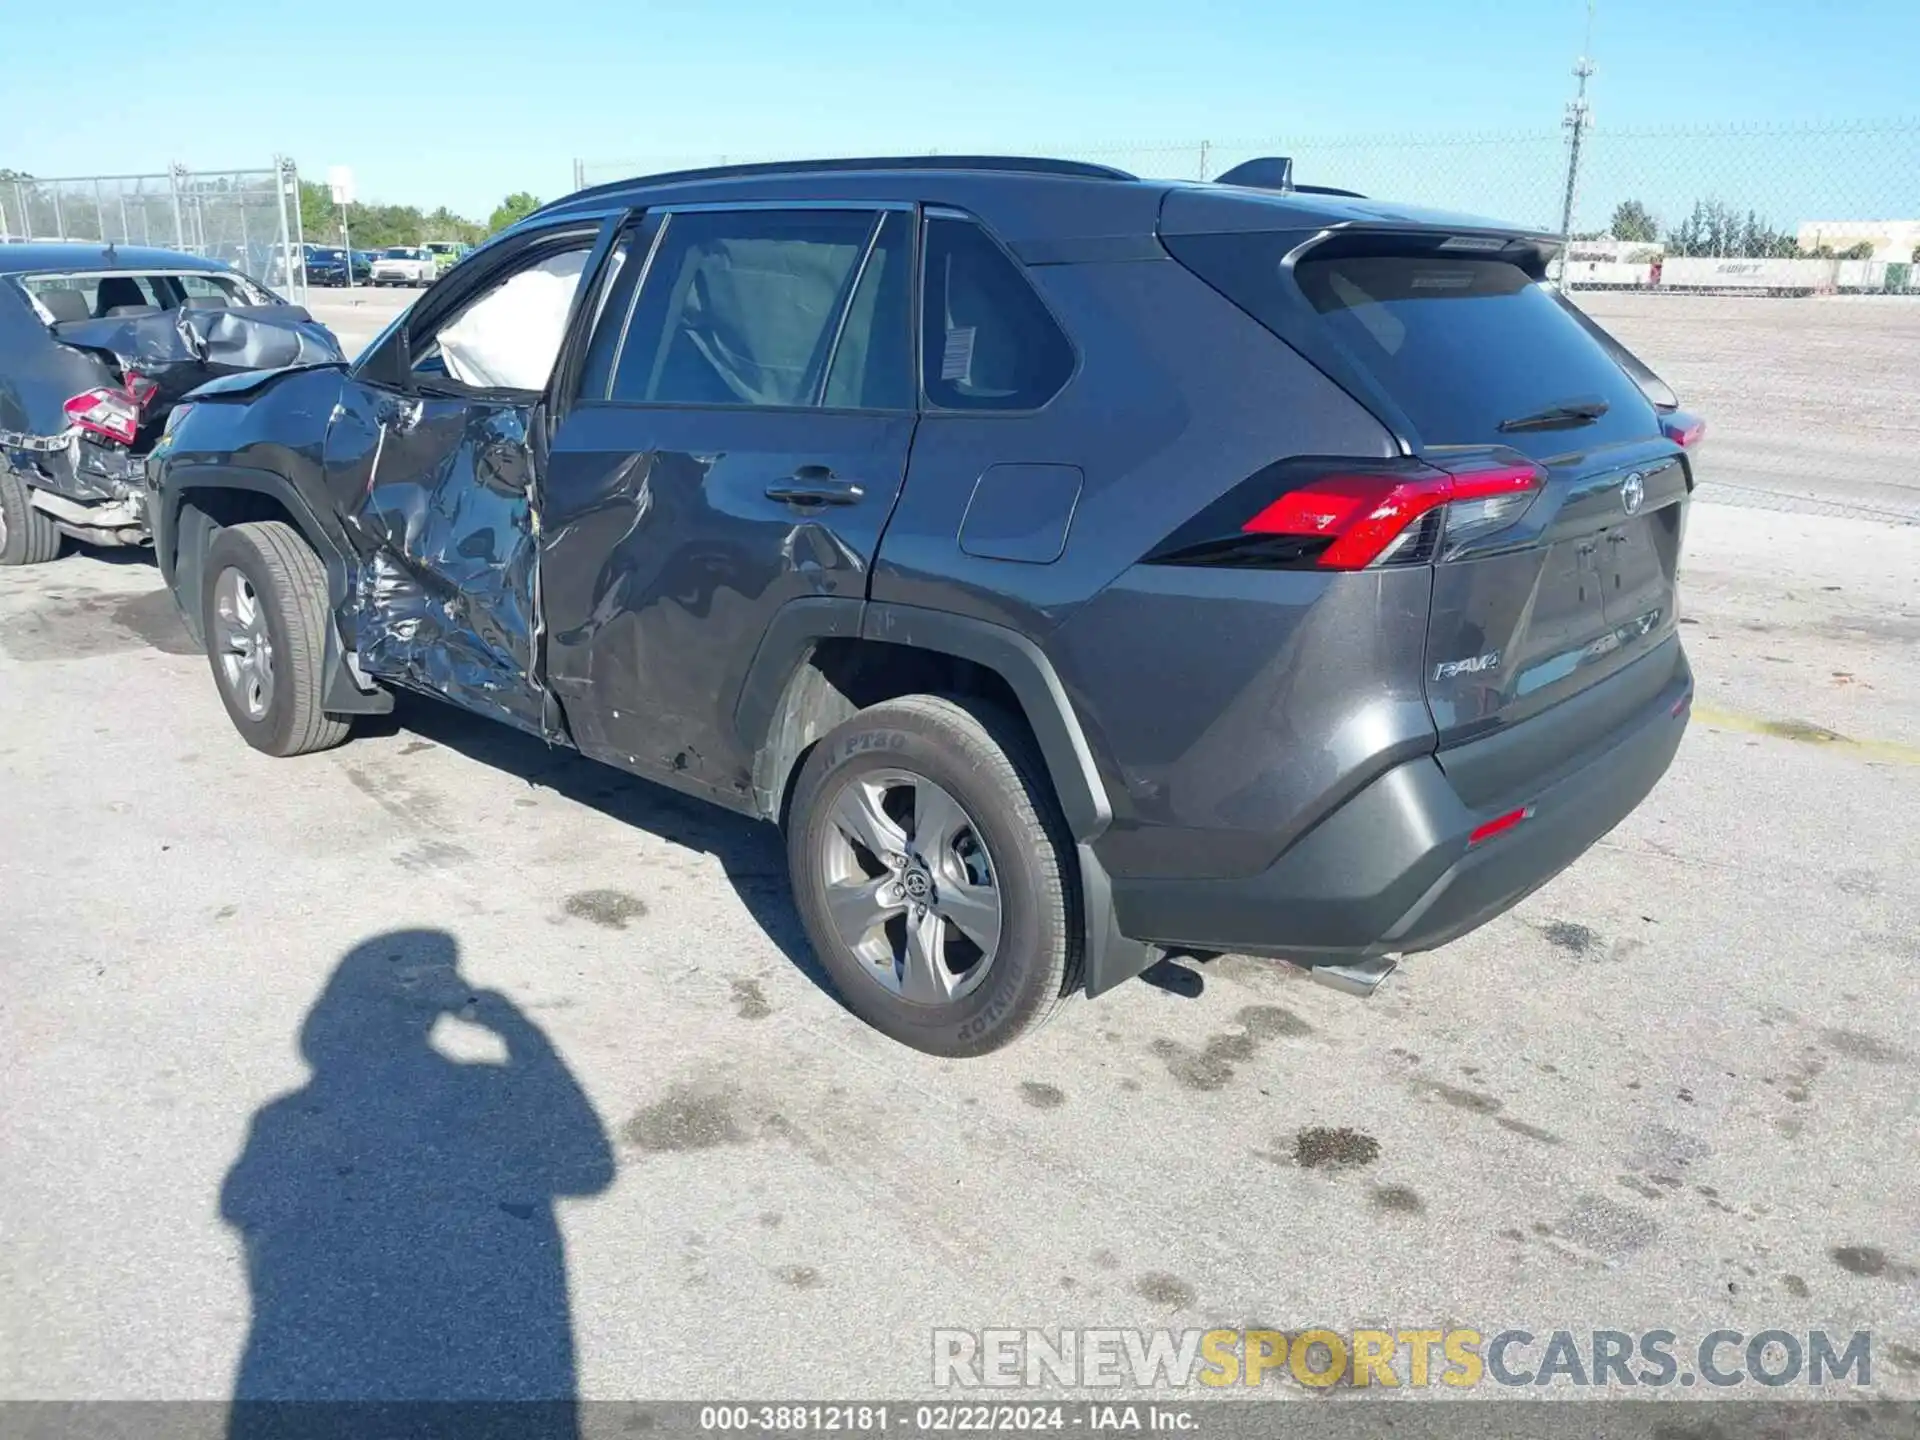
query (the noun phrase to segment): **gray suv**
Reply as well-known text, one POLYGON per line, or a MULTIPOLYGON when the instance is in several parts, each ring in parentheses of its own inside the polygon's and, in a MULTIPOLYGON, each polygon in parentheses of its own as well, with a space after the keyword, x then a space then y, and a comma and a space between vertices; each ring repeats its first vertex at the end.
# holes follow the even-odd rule
POLYGON ((1283 956, 1365 989, 1402 953, 1435 948, 1496 916, 1571 862, 1639 803, 1669 765, 1687 722, 1693 681, 1677 635, 1675 578, 1699 429, 1662 383, 1545 281, 1556 241, 1521 229, 1293 184, 1285 162, 1261 162, 1214 184, 1155 182, 1068 161, 950 158, 797 163, 674 173, 578 192, 488 243, 401 316, 358 360, 216 380, 175 411, 149 468, 157 554, 237 729, 258 750, 290 756, 333 746, 401 689, 437 696, 650 780, 784 826, 798 913, 847 1006, 894 1038, 938 1055, 982 1054, 1030 1030, 1074 992, 1102 993, 1172 947, 1283 956))

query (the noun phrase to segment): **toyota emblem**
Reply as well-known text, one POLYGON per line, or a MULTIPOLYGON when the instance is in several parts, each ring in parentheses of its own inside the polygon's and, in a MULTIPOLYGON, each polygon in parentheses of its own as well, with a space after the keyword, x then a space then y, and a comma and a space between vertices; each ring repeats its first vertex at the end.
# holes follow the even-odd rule
POLYGON ((1622 483, 1620 494, 1625 512, 1630 515, 1638 513, 1644 501, 1644 479, 1641 473, 1635 472, 1628 475, 1622 483))

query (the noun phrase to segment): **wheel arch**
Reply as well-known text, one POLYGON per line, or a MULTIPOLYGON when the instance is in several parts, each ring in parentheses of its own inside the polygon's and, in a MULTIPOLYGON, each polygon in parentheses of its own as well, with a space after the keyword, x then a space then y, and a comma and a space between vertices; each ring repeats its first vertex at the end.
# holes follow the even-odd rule
POLYGON ((349 548, 323 525, 294 482, 281 474, 257 468, 225 465, 180 465, 171 467, 151 521, 157 562, 192 635, 204 644, 199 604, 204 584, 203 561, 219 531, 232 525, 277 519, 291 526, 320 558, 327 574, 328 596, 324 667, 325 710, 340 714, 386 713, 392 709, 392 695, 357 679, 347 659, 349 650, 339 630, 337 610, 351 594, 356 568, 349 548))
POLYGON ((1057 674, 1038 645, 1011 629, 980 620, 917 607, 830 597, 812 597, 791 602, 775 615, 754 658, 734 712, 740 743, 752 756, 755 806, 765 818, 783 822, 792 781, 809 746, 861 708, 904 694, 943 690, 995 699, 1027 726, 1075 844, 1086 938, 1085 982, 1088 994, 1097 994, 1144 970, 1158 952, 1120 935, 1113 919, 1110 882, 1092 844, 1113 820, 1109 795, 1084 730, 1057 674))

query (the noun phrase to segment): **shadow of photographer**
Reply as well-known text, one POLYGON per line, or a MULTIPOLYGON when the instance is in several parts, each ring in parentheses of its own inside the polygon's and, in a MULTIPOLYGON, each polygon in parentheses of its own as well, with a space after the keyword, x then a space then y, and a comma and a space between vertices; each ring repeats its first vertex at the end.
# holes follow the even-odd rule
POLYGON ((343 1434, 503 1433, 555 1437, 577 1435, 575 1355, 564 1248, 553 1207, 557 1197, 594 1195, 610 1185, 615 1170, 608 1136, 588 1099, 542 1031, 502 994, 472 989, 460 974, 458 942, 440 930, 406 930, 373 937, 346 953, 301 1027, 300 1048, 313 1073, 305 1086, 262 1107, 221 1190, 221 1215, 244 1241, 252 1299, 252 1327, 236 1378, 228 1433, 237 1437, 343 1434), (449 1058, 448 1047, 491 1052, 478 1061, 449 1058))

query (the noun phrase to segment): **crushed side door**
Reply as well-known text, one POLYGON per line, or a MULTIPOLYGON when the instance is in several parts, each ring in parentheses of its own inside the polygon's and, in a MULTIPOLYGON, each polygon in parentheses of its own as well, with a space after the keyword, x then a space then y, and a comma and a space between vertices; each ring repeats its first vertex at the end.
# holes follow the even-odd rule
POLYGON ((422 319, 417 334, 407 321, 378 343, 344 386, 327 433, 327 483, 363 558, 341 617, 364 673, 443 698, 550 740, 567 741, 559 710, 549 697, 542 674, 538 563, 541 390, 570 323, 582 277, 603 251, 592 244, 601 231, 574 223, 553 234, 532 237, 422 319))
POLYGON ((533 464, 528 437, 534 404, 405 395, 385 388, 348 383, 327 436, 329 476, 342 464, 364 471, 363 487, 343 515, 364 556, 348 605, 362 672, 440 697, 537 734, 549 733, 543 691, 534 673, 534 596, 537 524, 532 506, 533 464))

